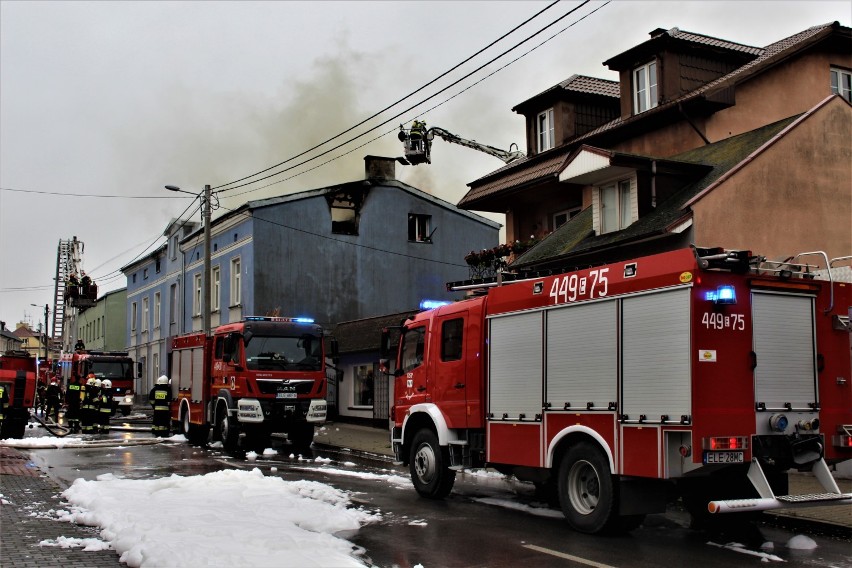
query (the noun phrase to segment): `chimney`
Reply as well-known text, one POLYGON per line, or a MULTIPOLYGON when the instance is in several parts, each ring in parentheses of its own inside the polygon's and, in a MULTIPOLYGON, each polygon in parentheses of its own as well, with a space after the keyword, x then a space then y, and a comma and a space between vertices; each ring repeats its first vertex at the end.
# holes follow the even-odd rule
POLYGON ((395 167, 396 159, 369 155, 364 158, 365 162, 366 180, 395 180, 395 167))

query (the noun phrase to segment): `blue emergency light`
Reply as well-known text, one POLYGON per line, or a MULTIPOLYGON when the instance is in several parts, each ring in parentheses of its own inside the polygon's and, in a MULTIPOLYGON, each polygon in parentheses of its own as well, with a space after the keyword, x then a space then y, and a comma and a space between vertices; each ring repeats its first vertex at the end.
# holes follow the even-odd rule
POLYGON ((737 303, 735 289, 733 285, 719 285, 715 291, 706 292, 705 297, 706 300, 714 302, 715 304, 730 305, 737 303))
POLYGON ((431 300, 425 299, 420 302, 419 307, 420 310, 428 310, 437 308, 442 306, 451 304, 451 301, 447 301, 431 300))

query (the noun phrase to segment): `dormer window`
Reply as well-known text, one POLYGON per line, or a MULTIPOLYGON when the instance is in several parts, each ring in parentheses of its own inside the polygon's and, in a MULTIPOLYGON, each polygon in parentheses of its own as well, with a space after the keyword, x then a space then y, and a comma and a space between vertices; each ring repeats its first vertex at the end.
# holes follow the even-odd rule
POLYGON ((634 114, 639 114, 657 106, 658 97, 657 92, 657 80, 656 61, 653 61, 634 70, 633 74, 634 114))
POLYGON ((624 229, 634 221, 633 207, 634 201, 631 180, 626 179, 600 186, 597 191, 597 200, 598 234, 604 234, 624 229))
POLYGON ((554 110, 551 108, 537 115, 537 137, 538 143, 537 154, 555 147, 554 122, 554 110))

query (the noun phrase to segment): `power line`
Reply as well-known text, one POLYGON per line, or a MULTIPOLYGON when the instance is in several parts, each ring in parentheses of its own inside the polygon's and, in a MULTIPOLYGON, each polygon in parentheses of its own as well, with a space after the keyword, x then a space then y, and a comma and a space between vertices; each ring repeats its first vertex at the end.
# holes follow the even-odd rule
POLYGON ((435 78, 408 94, 345 130, 290 158, 250 175, 212 188, 214 190, 229 186, 259 175, 298 158, 342 136, 373 119, 430 86, 504 39, 557 4, 561 0, 556 0, 511 30, 435 78))
MULTIPOLYGON (((536 32, 475 69, 437 92, 373 127, 313 157, 302 161, 297 164, 255 180, 220 190, 216 193, 223 193, 271 178, 296 168, 330 153, 368 134, 393 121, 426 102, 445 92, 522 45, 572 14, 590 2, 592 0, 584 0, 581 4, 536 32)), ((293 157, 280 164, 291 161, 293 157)), ((264 171, 277 167, 273 166, 264 171)), ((247 177, 253 177, 257 174, 247 177)))
POLYGON ((110 198, 133 199, 190 199, 190 197, 176 196, 167 195, 161 196, 146 196, 124 195, 85 194, 79 193, 70 193, 52 192, 36 190, 19 189, 11 188, 0 188, 0 191, 49 195, 68 197, 87 197, 110 198))

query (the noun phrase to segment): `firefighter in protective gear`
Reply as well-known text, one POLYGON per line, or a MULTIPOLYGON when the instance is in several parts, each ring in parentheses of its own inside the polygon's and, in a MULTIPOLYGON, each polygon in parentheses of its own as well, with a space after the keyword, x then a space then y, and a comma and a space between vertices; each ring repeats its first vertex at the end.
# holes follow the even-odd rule
POLYGON ((155 436, 164 437, 169 435, 170 425, 170 404, 172 399, 171 390, 168 377, 162 375, 156 380, 156 384, 149 393, 149 402, 152 406, 154 411, 153 418, 152 432, 155 436))
POLYGON ((85 387, 84 396, 81 407, 81 415, 82 433, 87 434, 93 434, 95 431, 94 425, 97 418, 97 399, 99 390, 96 386, 96 379, 94 375, 90 374, 85 387))
POLYGON ((55 423, 59 423, 59 409, 61 401, 61 390, 56 381, 57 380, 52 380, 47 388, 45 392, 46 402, 46 406, 45 415, 49 417, 52 416, 55 423))
POLYGON ((65 416, 69 427, 72 433, 80 431, 80 422, 81 400, 83 393, 83 385, 80 384, 76 374, 71 375, 65 395, 65 401, 66 409, 65 416))
POLYGON ((408 135, 411 142, 411 146, 412 150, 423 151, 423 140, 426 135, 426 124, 424 121, 414 120, 408 135))
POLYGON ((98 401, 99 403, 98 422, 101 435, 102 434, 109 434, 110 430, 110 420, 113 411, 112 404, 112 385, 110 379, 104 379, 102 382, 98 401))

